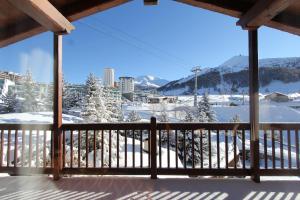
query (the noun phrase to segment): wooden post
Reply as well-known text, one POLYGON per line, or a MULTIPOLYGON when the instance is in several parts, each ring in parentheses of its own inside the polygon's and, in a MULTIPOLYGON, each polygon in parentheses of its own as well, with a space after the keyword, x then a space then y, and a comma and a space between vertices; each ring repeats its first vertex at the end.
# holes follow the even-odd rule
POLYGON ((58 35, 54 33, 54 64, 53 91, 54 91, 53 98, 53 125, 54 131, 53 129, 54 139, 54 163, 53 176, 54 180, 59 180, 60 176, 60 172, 62 168, 62 138, 61 140, 62 132, 61 128, 62 124, 62 35, 58 35))
POLYGON ((259 93, 259 84, 258 61, 258 33, 257 29, 248 31, 249 47, 249 89, 250 103, 249 101, 250 106, 249 111, 250 109, 250 118, 251 140, 251 161, 252 177, 251 177, 253 181, 259 183, 260 181, 259 168, 259 93))
POLYGON ((150 139, 151 145, 150 150, 149 152, 151 156, 151 161, 150 159, 151 165, 151 179, 157 179, 157 155, 156 157, 157 152, 156 143, 157 143, 156 138, 156 119, 155 117, 151 117, 151 135, 150 139))

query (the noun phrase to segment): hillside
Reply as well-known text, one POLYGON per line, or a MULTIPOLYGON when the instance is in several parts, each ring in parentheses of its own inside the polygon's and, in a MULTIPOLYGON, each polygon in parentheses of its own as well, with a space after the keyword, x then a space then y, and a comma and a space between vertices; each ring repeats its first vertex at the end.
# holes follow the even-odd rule
MULTIPOLYGON (((235 56, 217 67, 203 70, 198 77, 198 81, 199 93, 207 92, 216 94, 221 93, 239 93, 244 91, 247 92, 249 83, 248 78, 248 56, 235 56)), ((277 90, 273 85, 285 85, 293 83, 294 88, 288 88, 290 92, 296 92, 300 90, 297 86, 300 85, 300 58, 293 57, 291 58, 271 58, 259 60, 259 64, 260 70, 259 74, 260 86, 262 92, 268 92, 277 90)), ((194 76, 191 76, 170 82, 162 87, 158 88, 158 91, 164 94, 173 95, 192 94, 194 87, 194 76)), ((279 88, 284 89, 282 86, 279 88)))

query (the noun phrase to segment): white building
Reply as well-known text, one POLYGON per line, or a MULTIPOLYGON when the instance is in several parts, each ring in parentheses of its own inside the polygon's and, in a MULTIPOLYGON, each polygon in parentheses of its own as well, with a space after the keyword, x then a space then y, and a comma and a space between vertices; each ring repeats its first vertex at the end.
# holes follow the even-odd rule
POLYGON ((134 78, 132 77, 120 77, 119 80, 120 80, 119 85, 120 92, 123 94, 129 93, 133 93, 134 91, 134 78))
POLYGON ((8 93, 9 89, 10 86, 14 86, 15 84, 14 82, 8 79, 0 79, 0 98, 3 94, 4 96, 8 93))
POLYGON ((104 68, 104 79, 103 77, 104 82, 105 83, 103 83, 105 87, 114 87, 114 69, 112 68, 104 68))

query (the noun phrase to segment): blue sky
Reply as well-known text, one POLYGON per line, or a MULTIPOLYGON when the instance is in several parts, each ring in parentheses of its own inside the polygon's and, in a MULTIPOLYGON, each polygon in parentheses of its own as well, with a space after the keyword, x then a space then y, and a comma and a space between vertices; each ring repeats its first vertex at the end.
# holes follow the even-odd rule
MULTIPOLYGON (((195 66, 214 67, 219 65, 233 56, 241 54, 248 55, 247 38, 247 32, 235 25, 237 19, 179 3, 169 0, 163 1, 157 6, 144 6, 141 0, 137 0, 83 19, 74 23, 76 30, 64 37, 63 56, 64 77, 69 82, 80 83, 84 82, 88 73, 92 72, 101 78, 105 67, 113 67, 116 71, 116 76, 127 76, 152 75, 171 80, 180 78, 190 74, 190 69, 195 66)), ((0 70, 6 70, 24 73, 28 67, 33 71, 34 78, 40 81, 47 82, 52 80, 52 34, 48 32, 9 46, 4 48, 0 49, 0 70)), ((289 57, 300 56, 300 38, 294 35, 268 28, 261 28, 259 32, 259 58, 280 57, 289 57)))

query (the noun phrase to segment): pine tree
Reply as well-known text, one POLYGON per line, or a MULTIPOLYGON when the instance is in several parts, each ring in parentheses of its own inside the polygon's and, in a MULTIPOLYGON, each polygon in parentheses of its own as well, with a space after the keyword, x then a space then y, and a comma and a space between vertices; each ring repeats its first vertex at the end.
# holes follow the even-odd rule
POLYGON ((137 122, 141 120, 141 118, 139 114, 134 110, 132 111, 128 114, 127 122, 137 122))
POLYGON ((47 88, 47 92, 46 96, 44 100, 44 104, 45 110, 50 111, 54 110, 53 109, 53 84, 49 84, 47 88))
MULTIPOLYGON (((186 155, 186 164, 191 165, 193 161, 193 157, 192 153, 194 147, 194 165, 195 164, 196 165, 200 163, 201 161, 201 151, 200 146, 201 138, 200 140, 201 134, 198 132, 200 131, 183 130, 179 132, 178 137, 178 147, 179 157, 184 163, 184 151, 186 155), (194 138, 194 146, 193 148, 193 143, 192 141, 194 138)), ((183 122, 195 122, 195 118, 192 112, 188 111, 187 110, 185 118, 183 122)))
POLYGON ((18 111, 19 110, 18 105, 19 107, 19 102, 15 93, 11 90, 9 90, 7 94, 2 96, 2 98, 1 98, 3 102, 4 108, 4 112, 9 113, 13 113, 18 111))
MULTIPOLYGON (((140 115, 134 110, 132 111, 128 114, 127 121, 128 122, 139 122, 141 119, 140 115)), ((140 138, 140 134, 139 132, 127 131, 127 136, 129 137, 133 137, 134 135, 134 138, 138 139, 140 138)))
POLYGON ((197 108, 199 121, 202 122, 201 120, 203 119, 201 119, 203 116, 203 112, 205 113, 208 119, 208 122, 214 122, 216 121, 216 117, 215 113, 212 109, 210 104, 208 94, 206 93, 202 96, 202 100, 198 102, 198 104, 197 108))
POLYGON ((22 103, 22 109, 21 107, 22 112, 34 112, 38 110, 38 104, 35 92, 34 90, 35 84, 32 78, 32 75, 30 71, 27 71, 23 81, 21 97, 24 99, 22 103))
POLYGON ((87 122, 105 122, 110 121, 110 118, 107 112, 105 105, 102 88, 98 79, 92 74, 90 74, 86 82, 86 93, 83 111, 82 112, 82 116, 85 120, 87 122))
MULTIPOLYGON (((169 122, 169 118, 166 110, 166 106, 163 102, 161 105, 161 111, 159 121, 162 122, 169 122)), ((163 145, 167 143, 168 141, 168 132, 166 130, 162 130, 161 133, 161 141, 163 145)), ((174 141, 170 141, 170 142, 172 146, 175 142, 175 139, 174 141)))

